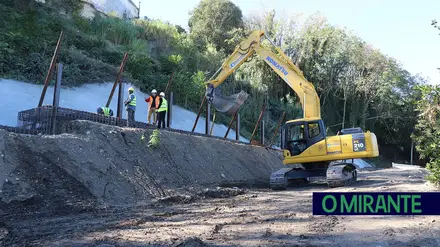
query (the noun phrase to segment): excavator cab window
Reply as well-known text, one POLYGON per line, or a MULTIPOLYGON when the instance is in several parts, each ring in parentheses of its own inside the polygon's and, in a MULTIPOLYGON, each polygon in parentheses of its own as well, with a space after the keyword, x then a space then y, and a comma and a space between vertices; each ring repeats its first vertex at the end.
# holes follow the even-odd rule
POLYGON ((303 124, 299 124, 297 125, 291 125, 288 132, 289 133, 288 144, 288 148, 292 154, 293 155, 298 155, 302 153, 307 147, 307 142, 305 134, 305 125, 303 124))
POLYGON ((282 149, 288 149, 293 157, 302 153, 309 147, 318 142, 322 140, 326 137, 323 120, 317 120, 319 121, 307 122, 309 121, 289 123, 284 126, 283 133, 285 144, 282 149))
POLYGON ((320 131, 318 123, 310 123, 308 124, 309 134, 309 138, 313 138, 319 135, 320 133, 320 131))

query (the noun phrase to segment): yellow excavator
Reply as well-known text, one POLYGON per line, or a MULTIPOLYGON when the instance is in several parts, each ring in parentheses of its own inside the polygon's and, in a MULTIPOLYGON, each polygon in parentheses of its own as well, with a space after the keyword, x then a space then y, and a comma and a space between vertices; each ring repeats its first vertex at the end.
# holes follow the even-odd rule
POLYGON ((353 159, 378 157, 379 153, 376 135, 368 131, 365 134, 361 128, 342 129, 336 136, 326 137, 326 126, 321 118, 320 105, 320 100, 313 85, 307 81, 300 69, 296 67, 286 54, 269 39, 261 29, 252 32, 248 38, 240 43, 213 76, 207 83, 206 99, 215 106, 216 99, 214 91, 226 78, 252 55, 256 54, 266 62, 297 94, 303 109, 303 118, 287 121, 283 126, 281 133, 281 146, 284 156, 283 162, 287 167, 270 174, 270 185, 272 189, 284 189, 295 182, 308 182, 315 177, 326 177, 327 183, 330 187, 344 186, 357 180, 357 171, 353 159), (264 36, 270 43, 274 49, 263 47, 262 42, 264 36))

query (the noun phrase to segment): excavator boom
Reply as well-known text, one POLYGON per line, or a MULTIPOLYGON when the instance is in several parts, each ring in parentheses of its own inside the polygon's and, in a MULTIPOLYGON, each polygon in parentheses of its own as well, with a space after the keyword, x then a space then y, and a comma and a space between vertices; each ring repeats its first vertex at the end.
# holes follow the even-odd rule
MULTIPOLYGON (((227 77, 231 74, 251 56, 256 53, 259 57, 263 58, 266 63, 294 90, 298 97, 303 109, 303 118, 320 118, 320 100, 313 85, 307 81, 303 74, 291 61, 285 53, 275 46, 274 47, 277 52, 276 54, 261 44, 261 39, 266 36, 262 30, 257 30, 252 32, 247 39, 243 41, 237 46, 232 54, 227 58, 218 71, 219 73, 214 74, 215 78, 206 83, 212 88, 216 88, 224 82, 227 77)), ((208 92, 207 94, 208 98, 215 96, 208 92)))

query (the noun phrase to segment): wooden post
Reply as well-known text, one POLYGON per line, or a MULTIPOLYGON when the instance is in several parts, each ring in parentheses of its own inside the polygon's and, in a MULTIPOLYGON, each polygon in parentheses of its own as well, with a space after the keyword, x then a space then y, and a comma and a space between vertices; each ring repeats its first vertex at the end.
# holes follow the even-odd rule
POLYGON ((253 131, 250 141, 251 144, 253 140, 253 139, 259 124, 263 116, 264 112, 266 108, 266 105, 263 105, 260 115, 253 131))
POLYGON ((41 107, 43 103, 47 89, 48 86, 52 76, 52 72, 56 64, 56 62, 59 52, 62 40, 64 36, 64 32, 62 31, 59 37, 50 65, 45 79, 44 85, 38 106, 39 107, 41 107))
POLYGON ((194 132, 196 127, 201 113, 205 102, 206 100, 205 94, 204 96, 203 94, 202 102, 199 108, 199 109, 195 122, 193 127, 192 132, 194 132))
POLYGON ((107 102, 106 105, 106 107, 109 107, 116 87, 120 81, 120 79, 124 69, 128 56, 128 55, 127 51, 124 55, 123 59, 120 66, 119 71, 118 73, 112 89, 107 102))
POLYGON ((238 112, 238 110, 234 115, 230 122, 228 126, 228 128, 225 134, 224 138, 227 138, 228 135, 233 123, 237 116, 238 112))
POLYGON ((273 136, 269 144, 269 147, 271 147, 278 133, 279 129, 279 128, 284 120, 286 115, 286 112, 283 112, 283 114, 279 120, 279 121, 276 128, 273 136))

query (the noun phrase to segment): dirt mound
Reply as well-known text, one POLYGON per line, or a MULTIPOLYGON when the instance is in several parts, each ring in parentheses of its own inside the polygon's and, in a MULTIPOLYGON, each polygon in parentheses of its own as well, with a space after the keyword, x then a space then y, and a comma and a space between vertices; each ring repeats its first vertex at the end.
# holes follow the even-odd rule
POLYGON ((238 190, 203 190, 206 188, 220 186, 224 184, 239 184, 253 186, 267 184, 270 173, 282 167, 282 153, 265 148, 233 143, 221 140, 169 132, 161 130, 151 146, 150 138, 154 131, 142 129, 127 129, 103 125, 86 121, 75 121, 70 124, 69 133, 53 136, 40 136, 20 135, 0 130, 0 208, 7 213, 12 210, 41 211, 45 209, 61 214, 74 210, 85 210, 92 205, 115 205, 139 203, 148 203, 155 198, 163 198, 186 194, 193 191, 195 196, 222 197, 243 193, 238 190))

